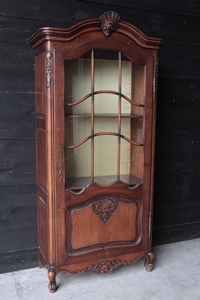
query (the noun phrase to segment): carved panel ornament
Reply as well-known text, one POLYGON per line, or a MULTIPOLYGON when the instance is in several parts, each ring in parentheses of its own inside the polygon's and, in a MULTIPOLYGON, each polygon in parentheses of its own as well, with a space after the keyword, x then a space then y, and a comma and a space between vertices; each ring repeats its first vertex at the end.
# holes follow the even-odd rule
POLYGON ((117 199, 110 197, 106 197, 106 198, 99 200, 95 201, 92 206, 95 213, 99 215, 100 219, 105 223, 107 223, 111 217, 113 213, 117 210, 118 206, 118 202, 117 199))
POLYGON ((156 60, 154 64, 154 83, 153 96, 153 100, 155 103, 156 99, 157 92, 158 80, 158 60, 156 60))
POLYGON ((102 31, 105 36, 109 37, 112 33, 117 27, 118 22, 120 18, 120 17, 116 12, 112 11, 107 11, 109 12, 106 12, 100 16, 101 23, 101 27, 102 31))
POLYGON ((61 144, 59 147, 59 182, 62 182, 63 176, 62 170, 63 168, 63 149, 61 144))
POLYGON ((47 51, 46 54, 46 84, 47 88, 49 88, 51 83, 51 79, 52 67, 52 63, 51 61, 52 57, 52 53, 49 51, 47 51))
POLYGON ((112 272, 113 270, 122 265, 125 265, 130 263, 130 261, 112 260, 114 261, 105 261, 99 264, 93 264, 81 271, 78 271, 77 274, 88 272, 93 272, 100 275, 101 274, 112 272))

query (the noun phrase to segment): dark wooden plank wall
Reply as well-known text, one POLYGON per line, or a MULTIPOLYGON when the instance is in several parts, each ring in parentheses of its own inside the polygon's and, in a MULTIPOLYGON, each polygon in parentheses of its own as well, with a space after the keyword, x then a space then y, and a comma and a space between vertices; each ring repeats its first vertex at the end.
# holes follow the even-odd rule
POLYGON ((157 125, 154 221, 154 228, 153 235, 154 245, 198 237, 200 236, 200 134, 200 37, 199 33, 200 23, 200 0, 171 0, 167 1, 157 0, 87 0, 83 1, 73 0, 28 0, 0 0, 0 272, 37 266, 37 236, 36 213, 35 184, 34 114, 34 56, 31 48, 27 41, 31 34, 42 26, 66 27, 84 19, 92 17, 98 17, 107 10, 115 10, 126 20, 134 24, 148 35, 164 38, 164 44, 159 53, 159 69, 157 125))

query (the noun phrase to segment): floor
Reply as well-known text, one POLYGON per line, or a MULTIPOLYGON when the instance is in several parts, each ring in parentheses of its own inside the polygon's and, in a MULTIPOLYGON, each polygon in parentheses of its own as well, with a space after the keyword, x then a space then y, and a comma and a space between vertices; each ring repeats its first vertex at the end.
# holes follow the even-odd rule
POLYGON ((155 269, 151 272, 147 272, 143 266, 143 258, 134 264, 120 267, 111 273, 102 275, 98 275, 91 273, 76 276, 60 272, 57 276, 57 281, 59 288, 55 294, 49 293, 48 289, 47 270, 36 268, 8 273, 0 274, 0 299, 5 300, 46 300, 50 299, 69 300, 115 300, 200 300, 200 238, 188 241, 158 246, 153 249, 155 254, 155 269))

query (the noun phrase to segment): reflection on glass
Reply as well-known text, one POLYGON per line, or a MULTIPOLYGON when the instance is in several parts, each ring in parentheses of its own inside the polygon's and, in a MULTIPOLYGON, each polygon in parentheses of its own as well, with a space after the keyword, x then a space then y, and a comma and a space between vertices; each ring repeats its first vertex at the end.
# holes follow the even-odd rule
POLYGON ((145 66, 135 64, 125 58, 120 52, 93 50, 82 57, 74 60, 65 61, 65 94, 66 136, 66 188, 77 189, 82 188, 88 184, 94 182, 101 184, 108 184, 117 180, 121 180, 132 186, 142 180, 143 172, 142 168, 143 162, 143 116, 145 101, 145 91, 144 87, 145 73, 145 66))
POLYGON ((91 145, 90 141, 88 141, 83 144, 73 149, 68 149, 66 152, 66 186, 67 188, 80 189, 91 182, 90 176, 91 174, 91 145))
POLYGON ((80 58, 73 60, 65 61, 65 97, 66 103, 70 103, 75 102, 91 92, 91 60, 86 58, 80 58))
POLYGON ((79 116, 75 116, 73 117, 69 116, 67 117, 66 118, 66 146, 68 147, 72 145, 76 145, 82 141, 91 134, 91 128, 90 130, 91 122, 91 118, 88 117, 86 118, 79 116))
POLYGON ((103 184, 107 184, 109 183, 117 180, 116 174, 117 172, 117 137, 113 136, 99 136, 94 138, 94 163, 95 161, 94 167, 94 171, 95 177, 94 181, 97 183, 103 184))

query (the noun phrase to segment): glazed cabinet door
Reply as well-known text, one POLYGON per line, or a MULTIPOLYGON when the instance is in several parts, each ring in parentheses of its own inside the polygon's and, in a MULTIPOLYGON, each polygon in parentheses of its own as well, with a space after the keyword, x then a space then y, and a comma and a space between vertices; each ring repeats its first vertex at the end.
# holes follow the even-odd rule
POLYGON ((56 141, 58 152, 58 173, 56 214, 57 240, 57 263, 59 267, 75 273, 89 271, 98 261, 96 273, 106 272, 107 268, 104 263, 110 262, 108 269, 117 267, 117 264, 125 264, 138 258, 148 251, 150 234, 149 230, 150 198, 152 145, 153 105, 152 101, 153 71, 153 58, 137 55, 131 57, 129 53, 104 47, 106 49, 93 48, 85 53, 84 47, 75 52, 55 50, 55 130, 57 134, 56 141), (115 257, 121 258, 116 264, 115 257))

